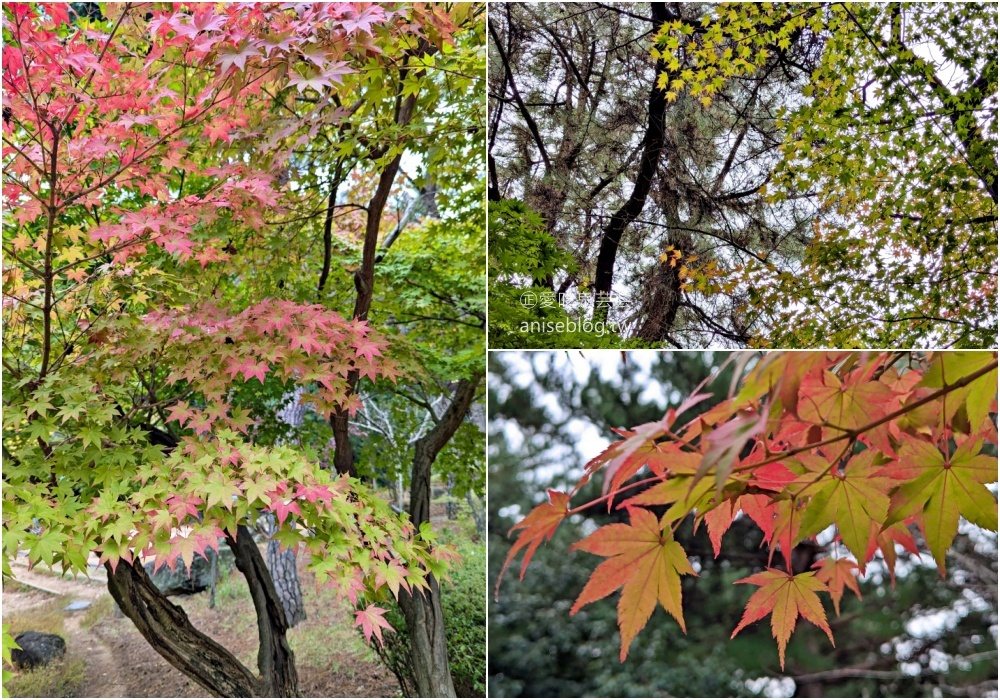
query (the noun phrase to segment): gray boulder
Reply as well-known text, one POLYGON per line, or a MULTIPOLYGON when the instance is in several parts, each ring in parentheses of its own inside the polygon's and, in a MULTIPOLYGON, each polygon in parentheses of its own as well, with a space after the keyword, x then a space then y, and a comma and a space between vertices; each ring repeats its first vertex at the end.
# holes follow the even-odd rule
MULTIPOLYGON (((146 571, 157 588, 167 596, 192 594, 209 589, 212 584, 212 561, 217 556, 214 550, 206 549, 207 558, 195 553, 189 572, 183 560, 178 559, 173 572, 165 565, 154 573, 154 562, 145 564, 146 571)), ((218 559, 218 575, 231 571, 234 567, 234 555, 228 547, 220 545, 218 559)))
POLYGON ((66 645, 64 639, 57 635, 32 631, 28 631, 16 636, 15 641, 20 648, 11 651, 11 660, 14 666, 23 669, 30 669, 48 664, 53 660, 64 655, 66 645))

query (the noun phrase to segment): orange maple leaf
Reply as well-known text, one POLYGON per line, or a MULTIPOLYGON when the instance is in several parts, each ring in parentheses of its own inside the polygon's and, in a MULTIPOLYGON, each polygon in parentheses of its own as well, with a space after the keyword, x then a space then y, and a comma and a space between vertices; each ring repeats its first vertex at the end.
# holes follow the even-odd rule
POLYGON ((587 604, 601 599, 624 586, 618 606, 618 622, 621 634, 621 660, 625 661, 630 644, 636 635, 647 623, 658 601, 678 622, 686 633, 682 610, 680 574, 696 575, 680 545, 674 541, 671 531, 647 509, 629 507, 631 525, 618 523, 605 526, 571 547, 610 558, 596 568, 571 609, 571 615, 587 604))
POLYGON ((559 524, 568 513, 569 495, 549 488, 548 495, 551 502, 541 504, 535 508, 523 519, 512 527, 508 533, 508 537, 518 530, 523 530, 508 553, 497 582, 495 593, 499 593, 499 586, 509 565, 520 550, 527 547, 520 571, 520 578, 523 579, 527 566, 538 547, 545 541, 550 540, 559 524))
POLYGON ((816 591, 830 591, 825 584, 818 580, 814 572, 807 572, 794 576, 783 571, 771 568, 735 582, 762 586, 750 598, 743 616, 732 637, 745 627, 761 619, 770 613, 772 633, 778 644, 781 667, 784 671, 785 650, 799 615, 820 628, 826 633, 831 642, 835 646, 822 604, 816 591))
POLYGON ((817 569, 816 576, 818 580, 826 584, 829 590, 837 616, 840 616, 839 604, 842 598, 845 586, 854 592, 858 599, 862 598, 856 576, 853 572, 859 569, 858 565, 855 561, 848 559, 839 559, 832 557, 828 557, 816 562, 812 566, 817 569))

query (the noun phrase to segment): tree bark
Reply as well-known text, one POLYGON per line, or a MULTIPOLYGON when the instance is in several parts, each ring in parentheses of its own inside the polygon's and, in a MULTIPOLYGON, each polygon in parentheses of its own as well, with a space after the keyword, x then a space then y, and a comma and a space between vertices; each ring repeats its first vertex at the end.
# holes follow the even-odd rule
MULTIPOLYGON (((266 552, 266 562, 278 596, 285 614, 285 618, 289 628, 293 627, 306 619, 306 615, 301 586, 297 573, 296 550, 291 548, 280 551, 279 542, 273 539, 269 539, 266 552)), ((268 514, 264 517, 267 522, 267 535, 272 538, 277 531, 276 521, 273 514, 268 514)))
MULTIPOLYGON (((616 211, 603 231, 595 273, 595 292, 594 311, 595 319, 603 320, 607 315, 608 306, 604 305, 612 288, 615 261, 620 240, 625 230, 640 214, 645 204, 658 164, 664 138, 664 119, 667 106, 665 92, 657 86, 658 76, 668 70, 665 60, 659 59, 656 64, 649 100, 647 129, 643 141, 643 151, 632 193, 624 205, 616 211)), ((652 3, 652 18, 657 23, 667 22, 670 17, 665 3, 652 3)))
POLYGON ((258 631, 258 671, 265 685, 266 695, 277 697, 298 697, 298 679, 294 661, 294 653, 287 641, 286 634, 288 628, 283 609, 264 561, 250 531, 246 526, 240 525, 235 538, 227 534, 226 539, 235 556, 235 563, 247 581, 257 615, 258 631))
MULTIPOLYGON (((355 273, 354 280, 357 294, 353 317, 361 321, 367 320, 373 296, 377 241, 383 213, 403 155, 399 153, 385 168, 380 175, 376 190, 368 205, 361 266, 355 273)), ((349 416, 347 410, 340 410, 331 414, 330 421, 335 440, 334 465, 336 473, 356 477, 357 473, 349 433, 349 416)), ((396 103, 395 122, 399 127, 405 128, 411 122, 417 99, 416 92, 402 99, 401 91, 396 103)), ((353 369, 347 377, 349 394, 353 394, 359 378, 359 372, 353 369)), ((417 52, 420 57, 436 51, 431 45, 422 40, 417 52)), ((408 68, 400 70, 400 85, 405 78, 408 68)))
POLYGON ((247 579, 257 613, 259 634, 258 675, 254 674, 227 650, 193 626, 182 608, 173 604, 154 586, 141 563, 133 565, 121 559, 114 569, 107 562, 108 589, 118 606, 155 650, 172 665, 211 693, 219 697, 298 697, 298 683, 293 654, 285 638, 286 627, 283 613, 261 556, 248 529, 240 525, 236 538, 226 538, 235 555, 237 566, 247 579))
MULTIPOLYGON (((412 595, 400 591, 399 604, 404 614, 411 641, 411 667, 417 697, 456 697, 448 660, 447 643, 439 584, 434 578, 429 577, 429 591, 412 595)), ((417 527, 430 520, 431 484, 432 465, 438 455, 460 426, 473 401, 481 376, 459 381, 448 409, 430 432, 416 442, 411 478, 410 519, 417 527)))

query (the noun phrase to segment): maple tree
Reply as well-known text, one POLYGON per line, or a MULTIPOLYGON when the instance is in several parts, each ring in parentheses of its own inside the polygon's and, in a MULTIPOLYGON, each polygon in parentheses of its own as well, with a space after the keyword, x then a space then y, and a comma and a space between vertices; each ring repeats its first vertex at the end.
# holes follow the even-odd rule
POLYGON ((399 126, 372 119, 403 90, 415 101, 422 87, 429 106, 447 90, 432 74, 435 53, 475 66, 455 45, 456 22, 475 24, 468 6, 352 4, 103 4, 97 16, 82 17, 68 4, 11 3, 4 6, 3 198, 4 577, 11 575, 8 559, 26 551, 29 564, 86 573, 91 552, 107 570, 109 591, 158 653, 213 693, 225 696, 294 696, 299 686, 281 602, 251 534, 259 515, 273 515, 280 548, 306 553, 318 584, 331 586, 358 607, 357 625, 369 641, 381 639, 383 599, 430 594, 454 553, 437 544, 426 520, 401 518, 350 471, 322 469, 312 448, 282 442, 267 430, 268 398, 293 393, 314 411, 350 419, 363 404, 357 387, 413 371, 390 358, 388 333, 374 330, 364 308, 346 316, 272 281, 276 265, 254 265, 286 232, 274 219, 295 214, 299 182, 291 182, 298 148, 316 136, 323 120, 347 131, 351 114, 374 127, 352 137, 352 146, 364 141, 385 171, 369 211, 366 261, 380 231, 382 213, 406 143, 399 126), (197 629, 151 583, 141 562, 155 556, 155 567, 172 566, 219 547, 221 538, 229 545, 252 593, 260 633, 257 674, 197 629), (345 95, 361 96, 351 111, 341 105, 345 95))
POLYGON ((705 412, 694 409, 711 396, 700 385, 687 400, 658 420, 617 432, 622 438, 585 465, 576 486, 568 493, 555 490, 511 530, 521 532, 504 561, 504 571, 523 549, 522 578, 532 556, 567 518, 597 507, 625 511, 628 522, 604 525, 572 547, 608 558, 593 571, 570 613, 621 588, 618 610, 622 658, 658 603, 684 627, 679 576, 696 574, 673 534, 688 515, 706 526, 716 557, 733 522, 747 517, 759 530, 768 551, 768 569, 737 582, 758 585, 734 634, 770 613, 782 667, 786 647, 799 615, 832 636, 818 592, 828 593, 838 614, 845 587, 860 595, 856 579, 877 557, 892 574, 896 565, 896 543, 915 553, 921 551, 909 526, 914 525, 943 576, 946 554, 958 531, 960 517, 986 530, 997 530, 997 500, 986 485, 996 482, 997 355, 991 352, 885 353, 771 353, 764 355, 746 372, 751 355, 733 356, 742 379, 737 390, 705 412), (795 570, 791 554, 796 545, 824 531, 833 531, 839 544, 831 556, 804 571, 795 570), (587 503, 572 506, 571 498, 603 469, 604 495, 587 503))

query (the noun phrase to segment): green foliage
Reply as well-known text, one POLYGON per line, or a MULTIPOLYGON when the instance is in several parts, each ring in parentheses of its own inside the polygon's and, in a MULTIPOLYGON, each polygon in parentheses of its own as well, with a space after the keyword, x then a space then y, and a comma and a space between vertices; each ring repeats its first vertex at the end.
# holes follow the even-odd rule
POLYGON ((558 271, 569 271, 572 266, 572 258, 558 248, 556 242, 546 229, 542 217, 517 199, 489 203, 489 254, 491 278, 506 279, 520 278, 534 284, 542 283, 558 271))
POLYGON ((9 632, 9 625, 3 622, 2 629, 2 659, 4 663, 2 671, 2 683, 0 683, 0 694, 4 697, 8 697, 7 684, 12 676, 7 667, 11 662, 11 651, 20 648, 16 643, 13 636, 9 632))
MULTIPOLYGON (((486 697, 486 604, 484 586, 486 578, 486 545, 466 542, 455 543, 462 560, 452 568, 448 578, 441 582, 442 607, 444 614, 449 662, 457 697, 486 697)), ((409 668, 410 650, 406 622, 397 604, 392 602, 386 617, 396 632, 382 632, 386 644, 376 649, 381 660, 397 677, 406 693, 414 688, 409 668)))
POLYGON ((618 347, 622 344, 614 328, 597 327, 582 315, 568 313, 551 288, 551 280, 557 275, 574 274, 575 266, 572 256, 562 250, 547 229, 540 215, 518 200, 489 202, 489 334, 491 348, 592 347, 618 347))
MULTIPOLYGON (((554 267, 554 287, 583 297, 599 266, 620 300, 607 315, 622 325, 613 345, 635 338, 660 347, 994 347, 997 327, 997 99, 996 8, 994 3, 791 3, 722 2, 664 5, 652 20, 650 7, 605 3, 576 7, 563 3, 495 6, 490 14, 491 183, 502 197, 517 197, 538 214, 560 250, 571 253, 578 269, 554 267), (664 144, 644 204, 611 250, 604 246, 612 217, 638 188, 636 161, 648 124, 663 116, 664 144), (651 95, 664 98, 663 114, 650 115, 651 95)), ((491 255, 491 340, 496 348, 598 347, 586 337, 517 333, 525 310, 517 308, 517 295, 532 283, 529 268, 536 248, 525 244, 522 255, 491 255)))
POLYGON ((797 76, 776 113, 782 136, 777 158, 762 188, 771 207, 814 196, 818 208, 810 244, 799 262, 789 270, 759 257, 729 271, 753 288, 769 332, 758 343, 769 346, 888 347, 935 346, 988 347, 996 343, 996 228, 997 208, 996 121, 997 59, 993 45, 997 29, 996 5, 988 3, 847 3, 717 3, 699 23, 680 19, 662 25, 652 54, 665 57, 669 70, 659 77, 671 101, 686 93, 708 107, 746 80, 768 80, 777 65, 797 76))

